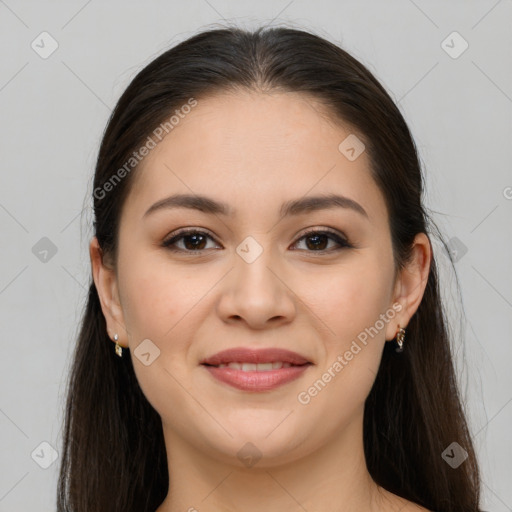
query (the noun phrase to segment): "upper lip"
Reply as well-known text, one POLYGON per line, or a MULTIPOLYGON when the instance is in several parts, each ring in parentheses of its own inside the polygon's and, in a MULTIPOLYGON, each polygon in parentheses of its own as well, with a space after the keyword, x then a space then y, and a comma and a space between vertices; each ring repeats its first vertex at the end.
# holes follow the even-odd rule
POLYGON ((238 347, 219 352, 201 361, 201 364, 216 365, 223 364, 227 364, 231 362, 250 363, 256 364, 270 362, 285 362, 296 365, 301 365, 311 363, 306 358, 294 352, 288 350, 275 348, 253 349, 238 347))

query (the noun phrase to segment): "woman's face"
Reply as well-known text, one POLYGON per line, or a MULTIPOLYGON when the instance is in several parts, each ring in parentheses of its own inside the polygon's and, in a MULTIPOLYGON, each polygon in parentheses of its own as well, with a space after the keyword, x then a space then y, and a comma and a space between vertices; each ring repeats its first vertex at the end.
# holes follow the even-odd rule
POLYGON ((104 310, 110 334, 118 332, 121 344, 129 347, 136 375, 145 396, 161 416, 166 440, 185 444, 215 457, 242 465, 251 450, 263 456, 259 466, 289 462, 321 448, 361 422, 364 403, 374 381, 385 341, 394 339, 398 325, 408 323, 395 291, 392 249, 385 201, 370 175, 369 160, 348 125, 344 130, 327 121, 314 101, 296 93, 264 94, 239 93, 202 99, 143 161, 122 211, 116 274, 112 274, 113 300, 104 310), (268 387, 269 374, 257 376, 233 367, 210 369, 201 362, 219 352, 231 348, 256 349, 277 348, 295 352, 310 363, 305 366, 272 370, 272 378, 290 374, 296 378, 268 387), (165 198, 181 194, 225 205, 226 213, 165 203, 150 209, 165 198), (348 198, 325 206, 314 199, 333 195, 348 198), (167 247, 163 245, 184 227, 193 231, 167 247), (214 373, 235 378, 231 384, 215 377, 214 373))

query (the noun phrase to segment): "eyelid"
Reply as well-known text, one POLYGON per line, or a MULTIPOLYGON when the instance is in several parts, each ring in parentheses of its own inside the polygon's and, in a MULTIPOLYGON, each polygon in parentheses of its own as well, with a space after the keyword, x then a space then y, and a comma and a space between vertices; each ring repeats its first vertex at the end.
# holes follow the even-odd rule
POLYGON ((328 227, 313 227, 311 228, 307 228, 303 231, 299 232, 297 236, 297 240, 306 236, 306 235, 319 233, 322 234, 330 234, 342 239, 343 242, 349 243, 348 237, 342 232, 332 228, 328 227))
POLYGON ((169 235, 163 242, 163 244, 167 244, 177 238, 182 237, 187 235, 196 234, 206 235, 214 240, 217 244, 221 245, 217 241, 215 236, 210 232, 203 228, 180 228, 169 235))

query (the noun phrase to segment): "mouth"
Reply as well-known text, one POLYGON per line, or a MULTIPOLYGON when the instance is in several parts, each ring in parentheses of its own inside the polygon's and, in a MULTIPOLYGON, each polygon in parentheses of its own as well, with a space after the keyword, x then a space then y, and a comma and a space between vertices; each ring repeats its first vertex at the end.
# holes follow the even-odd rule
POLYGON ((237 348, 220 352, 204 360, 200 364, 218 381, 240 390, 256 392, 269 391, 294 380, 300 377, 313 363, 297 353, 281 349, 253 349, 237 348))

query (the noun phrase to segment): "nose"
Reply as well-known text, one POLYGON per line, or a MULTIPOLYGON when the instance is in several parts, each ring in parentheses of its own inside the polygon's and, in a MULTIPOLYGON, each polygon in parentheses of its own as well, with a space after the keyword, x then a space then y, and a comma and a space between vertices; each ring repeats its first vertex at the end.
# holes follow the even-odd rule
POLYGON ((222 294, 218 304, 218 313, 225 322, 230 323, 245 322, 251 329, 263 329, 274 328, 292 321, 296 314, 297 299, 286 279, 286 272, 277 259, 272 257, 272 251, 265 247, 260 255, 254 260, 240 256, 237 252, 234 256, 234 267, 223 282, 222 294))

